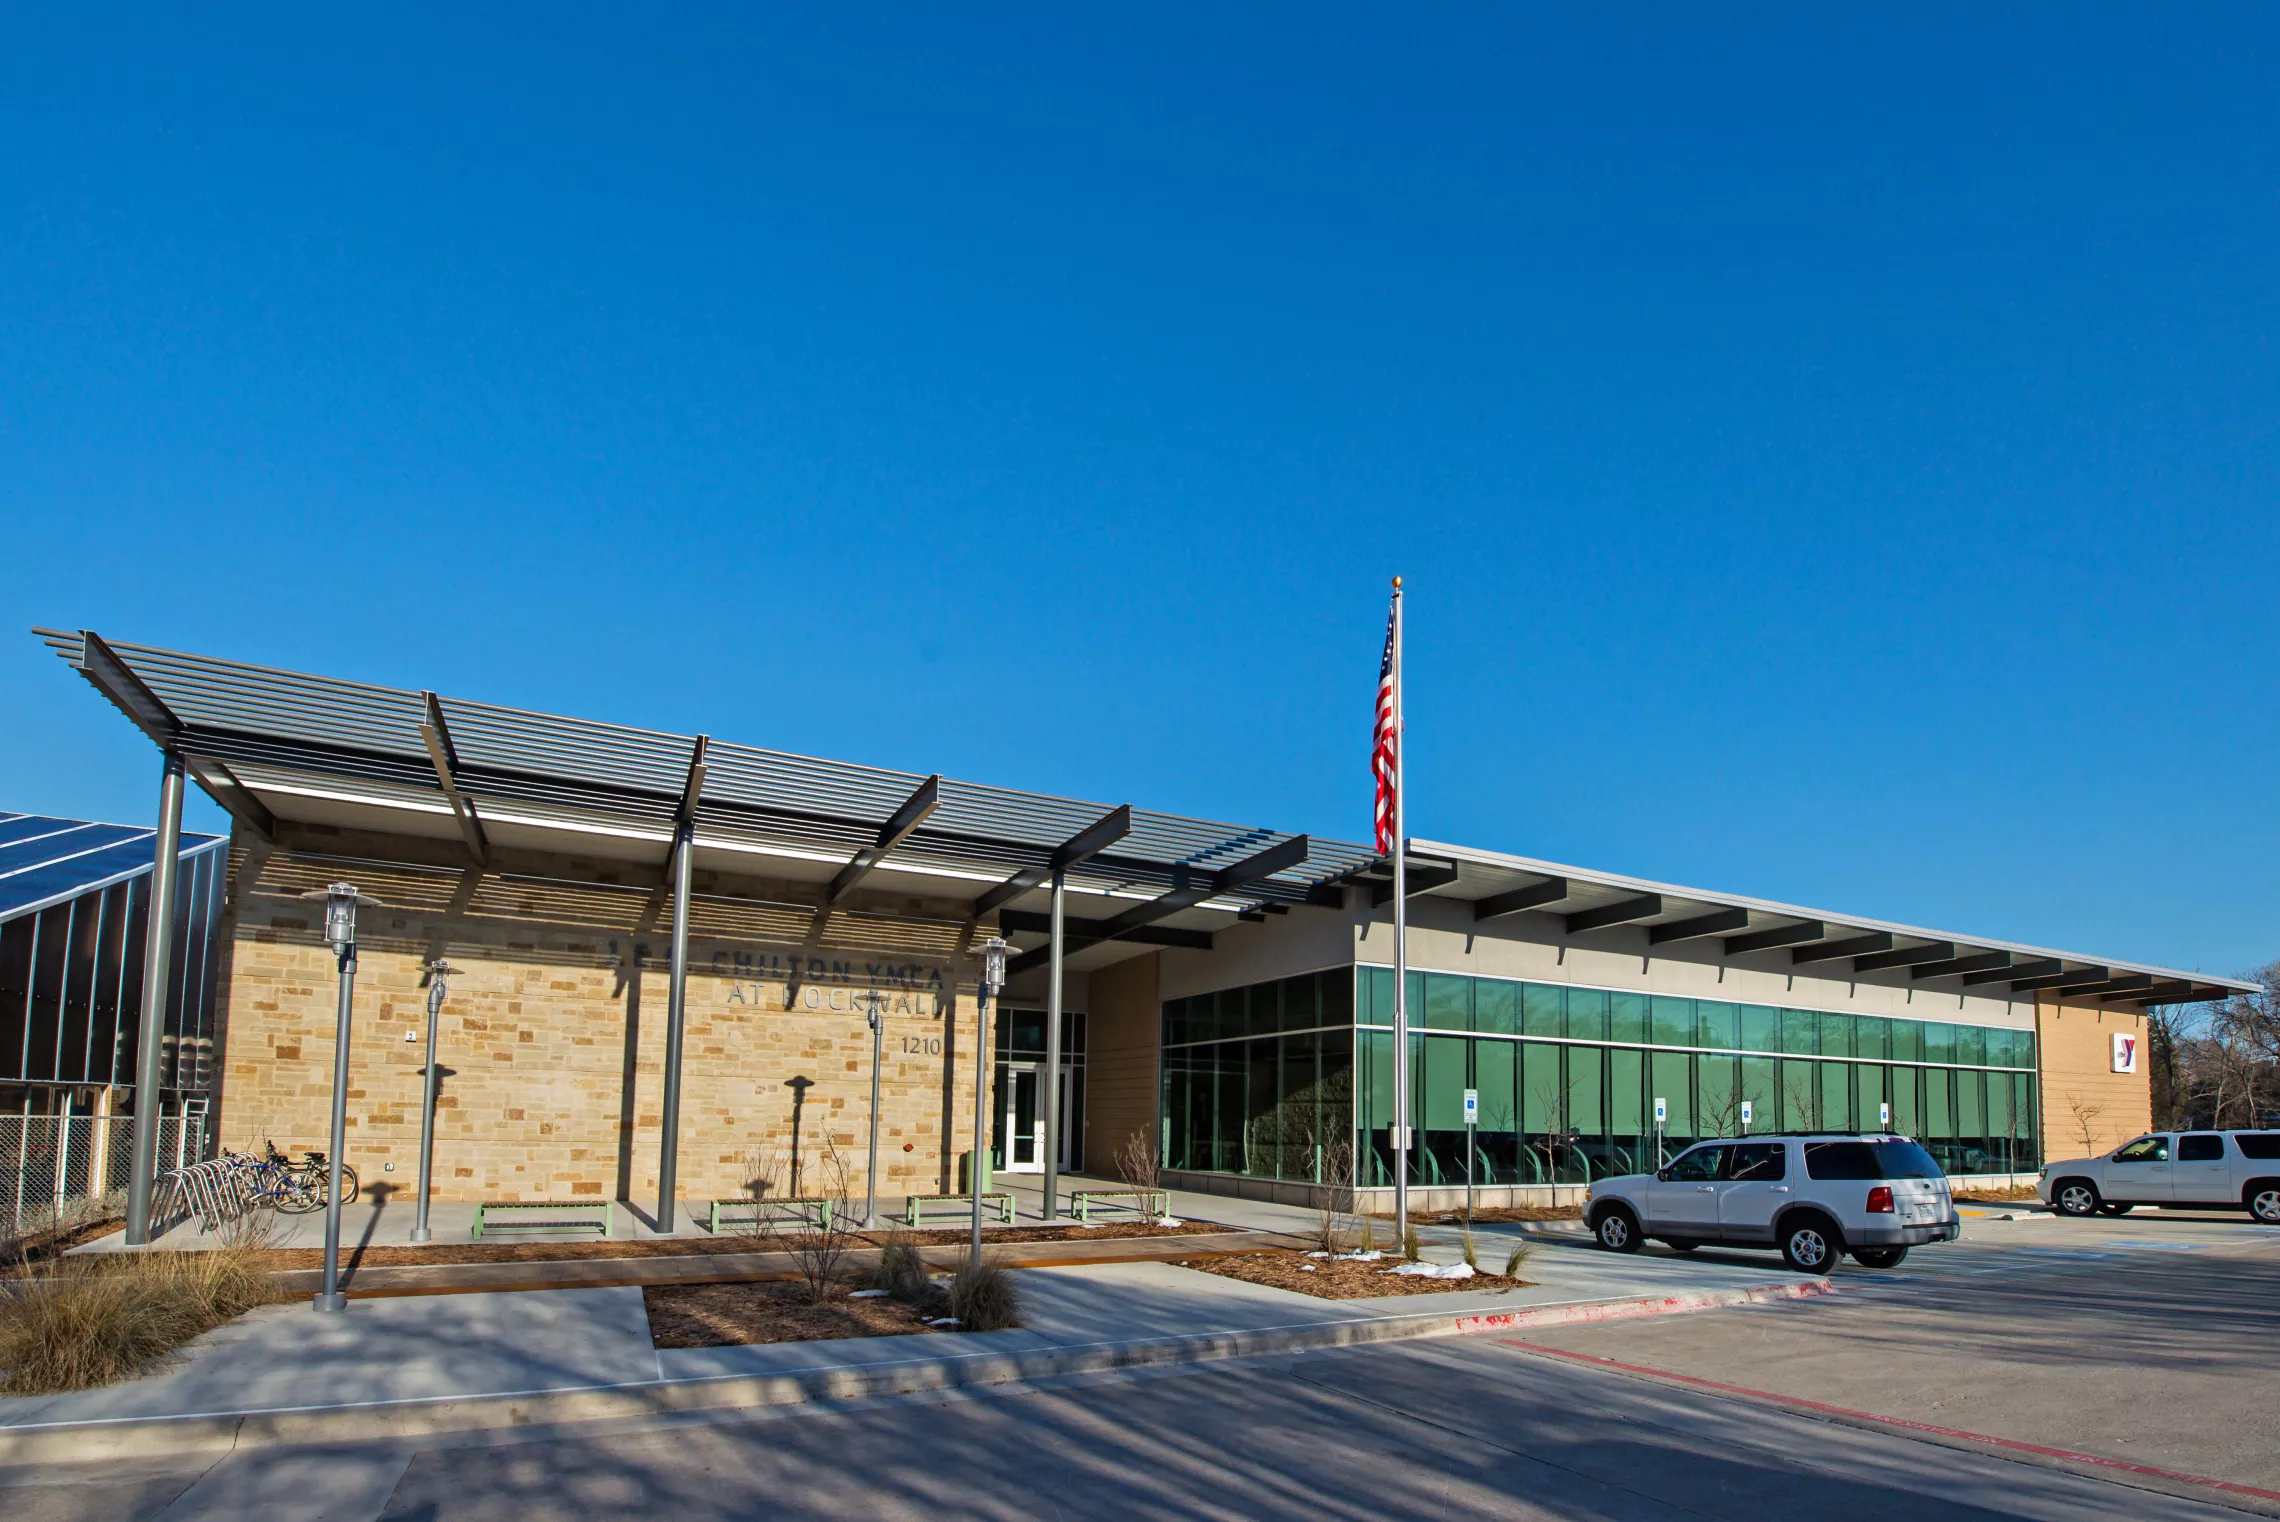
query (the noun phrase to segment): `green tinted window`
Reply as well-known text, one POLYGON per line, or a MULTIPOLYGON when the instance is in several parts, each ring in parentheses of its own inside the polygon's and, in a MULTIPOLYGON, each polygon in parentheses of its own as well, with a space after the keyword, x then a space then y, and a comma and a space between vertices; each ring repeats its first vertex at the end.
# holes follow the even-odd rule
POLYGON ((1819 1065, 1821 1086, 1819 1124, 1827 1130, 1848 1130, 1856 1127, 1852 1096, 1852 1065, 1844 1062, 1825 1062, 1819 1065))
POLYGON ((1474 1028, 1482 1032, 1496 1034, 1517 1034, 1519 1030, 1519 985, 1501 980, 1477 980, 1473 990, 1474 1028))
POLYGON ((1986 1095, 1985 1074, 1975 1071, 1959 1071, 1955 1074, 1956 1094, 1955 1134, 1962 1138, 1983 1138, 1989 1134, 1986 1123, 1986 1095))
POLYGON ((1589 1137, 1604 1134, 1603 1080, 1605 1050, 1593 1047, 1570 1047, 1568 1051, 1568 1123, 1571 1129, 1589 1137))
POLYGON ((1725 1002, 1697 1001, 1698 1045, 1715 1050, 1735 1050, 1740 1044, 1739 1012, 1737 1006, 1725 1002))
POLYGON ((1914 1020, 1896 1020, 1891 1022, 1891 1056, 1896 1061, 1924 1061, 1923 1022, 1914 1020))
POLYGON ((1696 1044, 1696 1002, 1689 999, 1658 996, 1651 1000, 1652 1024, 1648 1039, 1657 1045, 1690 1047, 1696 1044))
POLYGON ((1470 1043, 1463 1038, 1434 1036, 1424 1038, 1419 1086, 1422 1094, 1418 1120, 1426 1129, 1461 1130, 1464 1125, 1462 1094, 1467 1085, 1467 1049, 1470 1043))
POLYGON ((1645 1053, 1637 1049, 1615 1049, 1608 1052, 1609 1094, 1608 1131, 1615 1136, 1640 1136, 1651 1132, 1651 1113, 1646 1107, 1643 1091, 1645 1079, 1645 1053))
POLYGON ((1530 983, 1522 986, 1524 1032, 1532 1036, 1557 1037, 1564 1034, 1564 991, 1556 986, 1530 983))
POLYGON ((1408 1026, 1413 1030, 1423 1028, 1425 1007, 1424 974, 1418 970, 1407 973, 1406 1018, 1408 1026))
POLYGON ((1885 1124, 1880 1118, 1880 1105, 1888 1103, 1887 1083, 1889 1070, 1879 1065, 1863 1064, 1855 1068, 1856 1102, 1856 1123, 1861 1129, 1878 1128, 1885 1124))
POLYGON ((1891 1022, 1881 1017, 1859 1016, 1854 1021, 1854 1053, 1863 1059, 1882 1060, 1890 1057, 1891 1022))
POLYGON ((1902 1134, 1916 1137, 1924 1134, 1921 1098, 1923 1085, 1923 1069, 1898 1067, 1890 1071, 1890 1096, 1893 1108, 1892 1129, 1902 1134))
POLYGON ((1617 992, 1610 996, 1609 1040, 1621 1042, 1643 1043, 1647 1038, 1648 1014, 1648 999, 1644 995, 1617 992))
MULTIPOLYGON (((1740 1060, 1741 1076, 1740 1100, 1753 1107, 1748 1129, 1760 1132, 1781 1129, 1779 1098, 1779 1064, 1775 1059, 1763 1057, 1745 1057, 1740 1060)), ((1736 1130, 1740 1130, 1740 1111, 1736 1109, 1736 1130)))
POLYGON ((1254 985, 1249 991, 1248 1033, 1252 1035, 1271 1035, 1281 1029, 1281 1002, 1282 986, 1278 981, 1254 985))
POLYGON ((1471 1029, 1473 984, 1470 978, 1443 974, 1424 976, 1424 995, 1421 1025, 1438 1030, 1466 1031, 1471 1029))
POLYGON ((1393 973, 1390 968, 1367 967, 1359 969, 1358 1023, 1380 1026, 1391 1026, 1393 1015, 1393 973))
POLYGON ((1216 996, 1216 1014, 1214 1024, 1214 1036, 1221 1038, 1241 1037, 1247 1033, 1247 990, 1238 988, 1220 991, 1216 996))
POLYGON ((1952 1071, 1943 1069, 1923 1069, 1925 1078, 1924 1134, 1935 1139, 1950 1140, 1956 1137, 1952 1071))
POLYGON ((1986 1029, 1975 1026, 1954 1027, 1956 1044, 1954 1060, 1960 1064, 1981 1065, 1987 1061, 1986 1029))
POLYGON ((1781 1052, 1800 1055, 1817 1055, 1819 1051, 1819 1018, 1813 1010, 1783 1009, 1781 1013, 1781 1052))
POLYGON ((1955 1059, 1955 1043, 1956 1027, 1947 1023, 1934 1021, 1924 1023, 1924 1061, 1943 1064, 1952 1063, 1955 1059))
POLYGON ((1520 1097, 1523 1114, 1523 1129, 1529 1132, 1542 1133, 1560 1129, 1564 1122, 1564 1092, 1561 1074, 1561 1047, 1550 1043, 1524 1042, 1521 1046, 1520 1097))
POLYGON ((1823 1056, 1850 1057, 1854 1054, 1853 1042, 1854 1018, 1848 1014, 1824 1012, 1820 1018, 1820 1050, 1823 1056))
POLYGON ((1780 1065, 1780 1128, 1788 1130, 1811 1130, 1819 1127, 1820 1076, 1817 1064, 1799 1060, 1784 1060, 1780 1065))
POLYGON ((1685 1138, 1696 1136, 1692 1089, 1692 1073, 1693 1059, 1684 1053, 1656 1052, 1651 1057, 1648 1083, 1651 1121, 1653 1100, 1659 1098, 1664 1101, 1666 1112, 1664 1125, 1666 1137, 1685 1138))
POLYGON ((1756 1052, 1778 1052, 1781 1048, 1781 1019, 1779 1010, 1764 1006, 1744 1005, 1740 1009, 1741 1031, 1741 1050, 1756 1052))
POLYGON ((1608 994, 1600 990, 1570 988, 1566 991, 1567 1023, 1566 1034, 1573 1040, 1606 1040, 1608 1027, 1608 994))
POLYGON ((1697 1060, 1697 1076, 1699 1099, 1699 1136, 1738 1135, 1739 1067, 1741 1059, 1722 1055, 1704 1055, 1697 1060))
POLYGON ((2017 1074, 2012 1077, 2012 1111, 2014 1123, 2014 1136, 2021 1139, 2032 1139, 2035 1133, 2033 1121, 2032 1078, 2026 1074, 2017 1074))
POLYGON ((1482 1041, 1475 1044, 1473 1057, 1479 1102, 1478 1128, 1483 1132, 1509 1133, 1518 1129, 1518 1112, 1516 1104, 1516 1058, 1519 1048, 1517 1043, 1501 1041, 1482 1041))
POLYGON ((2013 1132, 2012 1099, 2012 1086, 2008 1076, 1998 1075, 1972 1075, 1985 1078, 1986 1129, 1984 1134, 1991 1138, 2012 1136, 2013 1132))

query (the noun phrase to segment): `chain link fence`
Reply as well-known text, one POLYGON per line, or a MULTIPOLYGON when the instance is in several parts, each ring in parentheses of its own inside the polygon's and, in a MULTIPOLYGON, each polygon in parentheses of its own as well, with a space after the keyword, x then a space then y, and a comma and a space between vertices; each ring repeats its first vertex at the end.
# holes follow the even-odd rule
MULTIPOLYGON (((132 1170, 135 1116, 0 1115, 0 1233, 14 1240, 99 1214, 106 1202, 115 1200, 122 1210, 132 1170)), ((158 1167, 161 1173, 205 1159, 205 1114, 162 1116, 158 1122, 158 1167)))

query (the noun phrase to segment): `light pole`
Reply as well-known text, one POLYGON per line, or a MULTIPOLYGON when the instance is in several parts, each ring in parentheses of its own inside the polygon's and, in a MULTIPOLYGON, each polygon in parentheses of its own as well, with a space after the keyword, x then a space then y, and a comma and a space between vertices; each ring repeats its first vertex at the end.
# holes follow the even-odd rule
POLYGON ((985 1116, 988 1085, 990 999, 1003 987, 1007 944, 1000 936, 992 936, 980 946, 983 970, 978 991, 976 1047, 976 1092, 974 1106, 974 1138, 969 1171, 972 1200, 971 1235, 972 1258, 977 1268, 981 1261, 983 1201, 986 1151, 985 1116))
POLYGON ((431 979, 427 1011, 423 1106, 415 1219, 410 1235, 410 1242, 421 1245, 432 1240, 429 1221, 433 1134, 440 1075, 437 1055, 439 1011, 446 995, 446 979, 456 970, 443 961, 435 960, 427 964, 431 979))
POLYGON ((867 1169, 865 1229, 877 1229, 877 1185, 880 1103, 880 1066, 883 1048, 884 1002, 879 991, 875 988, 870 990, 867 1017, 874 1039, 871 1069, 870 1128, 867 1169))
POLYGON ((353 993, 356 966, 355 915, 359 904, 380 907, 379 901, 359 894, 353 884, 335 882, 323 890, 312 890, 301 897, 323 900, 326 906, 325 938, 337 957, 339 986, 322 1289, 313 1299, 314 1309, 323 1312, 344 1312, 346 1299, 339 1289, 340 1210, 353 993))

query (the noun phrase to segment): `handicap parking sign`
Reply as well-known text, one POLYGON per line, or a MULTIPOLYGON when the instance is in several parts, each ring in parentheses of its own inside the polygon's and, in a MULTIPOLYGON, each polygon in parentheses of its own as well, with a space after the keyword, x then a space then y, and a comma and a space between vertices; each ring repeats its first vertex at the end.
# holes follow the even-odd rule
POLYGON ((1468 1127, 1477 1124, 1478 1116, 1478 1090, 1468 1088, 1463 1091, 1463 1108, 1464 1122, 1468 1127))

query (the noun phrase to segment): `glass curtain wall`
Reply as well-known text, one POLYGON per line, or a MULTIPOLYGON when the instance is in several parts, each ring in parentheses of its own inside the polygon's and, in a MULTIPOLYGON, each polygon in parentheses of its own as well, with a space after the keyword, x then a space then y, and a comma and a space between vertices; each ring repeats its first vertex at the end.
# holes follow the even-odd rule
MULTIPOLYGON (((2039 1166, 2032 1031, 1412 972, 1412 1183, 1428 1187, 1479 1185, 1574 1183, 1653 1167, 1702 1137, 1810 1129, 1892 1129, 1918 1138, 1952 1175, 2030 1172, 2039 1166), (1468 1150, 1462 1095, 1477 1092, 1479 1118, 1468 1150)), ((1314 1181, 1341 1137, 1351 1134, 1359 1185, 1391 1184, 1392 971, 1366 967, 1328 972, 1168 1002, 1163 1009, 1163 1148, 1167 1167, 1314 1181)))
MULTIPOLYGON (((130 1086, 136 1082, 150 878, 148 872, 0 922, 0 1094, 11 1108, 46 1113, 59 1089, 130 1086)), ((169 1091, 204 1091, 212 1085, 213 1006, 226 853, 217 847, 184 857, 179 868, 170 999, 162 1040, 162 1084, 169 1091)))
POLYGON ((1163 1007, 1161 1154, 1167 1168, 1323 1183, 1345 1175, 1352 1162, 1354 1040, 1351 968, 1336 969, 1167 1002, 1163 1007))

